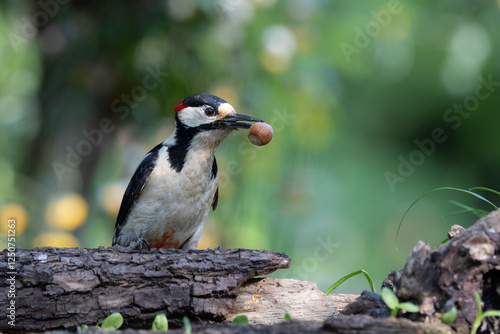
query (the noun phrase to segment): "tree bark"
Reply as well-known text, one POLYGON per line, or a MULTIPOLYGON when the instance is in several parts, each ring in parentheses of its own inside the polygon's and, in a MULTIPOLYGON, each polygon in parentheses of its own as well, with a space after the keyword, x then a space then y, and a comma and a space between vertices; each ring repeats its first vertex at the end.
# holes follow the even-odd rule
POLYGON ((15 301, 15 327, 10 326, 7 320, 0 321, 0 330, 35 330, 39 331, 62 328, 71 328, 83 324, 93 325, 113 312, 119 312, 124 316, 126 327, 150 328, 156 313, 168 313, 170 325, 180 326, 183 316, 206 321, 224 321, 238 294, 239 287, 246 281, 254 276, 268 274, 278 269, 289 267, 290 259, 285 254, 266 251, 240 249, 218 250, 156 250, 145 252, 123 251, 112 248, 85 249, 48 247, 33 249, 16 249, 15 254, 15 268, 8 268, 9 256, 7 249, 0 253, 0 292, 1 319, 8 319, 5 306, 15 301), (13 281, 15 285, 15 298, 10 298, 8 292, 13 281))

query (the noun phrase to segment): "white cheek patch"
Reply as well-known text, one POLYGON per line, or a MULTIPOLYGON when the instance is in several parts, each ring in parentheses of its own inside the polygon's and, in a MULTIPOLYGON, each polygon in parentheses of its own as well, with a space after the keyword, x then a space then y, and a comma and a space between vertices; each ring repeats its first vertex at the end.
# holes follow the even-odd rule
POLYGON ((235 112, 234 108, 228 103, 223 103, 221 104, 220 104, 218 109, 219 115, 219 119, 223 118, 231 114, 234 114, 235 112))
POLYGON ((207 124, 212 122, 212 120, 206 116, 202 107, 187 107, 181 111, 178 115, 180 121, 189 127, 196 127, 203 124, 207 124))

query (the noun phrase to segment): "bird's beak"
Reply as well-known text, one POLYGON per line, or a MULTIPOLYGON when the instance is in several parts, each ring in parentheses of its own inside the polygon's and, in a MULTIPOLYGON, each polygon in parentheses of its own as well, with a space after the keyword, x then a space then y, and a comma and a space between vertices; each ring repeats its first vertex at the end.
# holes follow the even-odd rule
POLYGON ((244 115, 238 114, 230 114, 220 120, 221 123, 228 127, 239 128, 249 129, 252 124, 252 123, 259 122, 264 122, 264 121, 256 118, 244 115))

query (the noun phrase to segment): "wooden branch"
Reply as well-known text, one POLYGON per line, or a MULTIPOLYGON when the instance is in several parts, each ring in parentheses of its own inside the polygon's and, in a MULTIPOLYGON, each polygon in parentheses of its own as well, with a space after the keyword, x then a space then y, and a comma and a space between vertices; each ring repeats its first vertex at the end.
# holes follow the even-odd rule
POLYGON ((250 324, 272 324, 279 323, 284 321, 284 316, 287 312, 294 320, 315 321, 322 321, 332 316, 338 315, 341 310, 347 305, 358 298, 360 295, 344 294, 331 294, 327 296, 317 288, 316 284, 312 282, 289 279, 255 278, 244 283, 240 290, 235 303, 229 312, 228 319, 231 321, 235 317, 243 314, 247 316, 250 324))
POLYGON ((238 294, 239 287, 246 281, 254 276, 268 274, 278 269, 289 267, 290 259, 284 254, 265 251, 238 249, 220 250, 155 250, 146 252, 122 251, 112 248, 86 249, 48 247, 33 249, 16 249, 15 275, 9 274, 7 250, 0 253, 0 305, 9 305, 11 300, 15 300, 15 328, 9 325, 7 321, 0 321, 0 330, 46 330, 60 328, 71 328, 83 324, 93 325, 113 312, 119 312, 124 316, 126 327, 149 328, 156 314, 164 312, 169 315, 169 321, 173 326, 180 325, 183 316, 206 321, 224 321, 238 294), (7 292, 11 283, 7 281, 10 276, 15 276, 15 299, 9 298, 7 292))

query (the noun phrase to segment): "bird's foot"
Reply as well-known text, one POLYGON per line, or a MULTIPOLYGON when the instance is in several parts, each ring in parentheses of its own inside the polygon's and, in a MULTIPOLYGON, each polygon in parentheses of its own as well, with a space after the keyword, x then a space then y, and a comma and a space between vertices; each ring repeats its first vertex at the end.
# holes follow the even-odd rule
POLYGON ((116 244, 112 246, 115 247, 121 250, 139 250, 141 251, 145 249, 149 251, 151 250, 151 248, 147 240, 143 239, 144 238, 140 238, 136 241, 134 241, 130 243, 127 247, 116 244))

